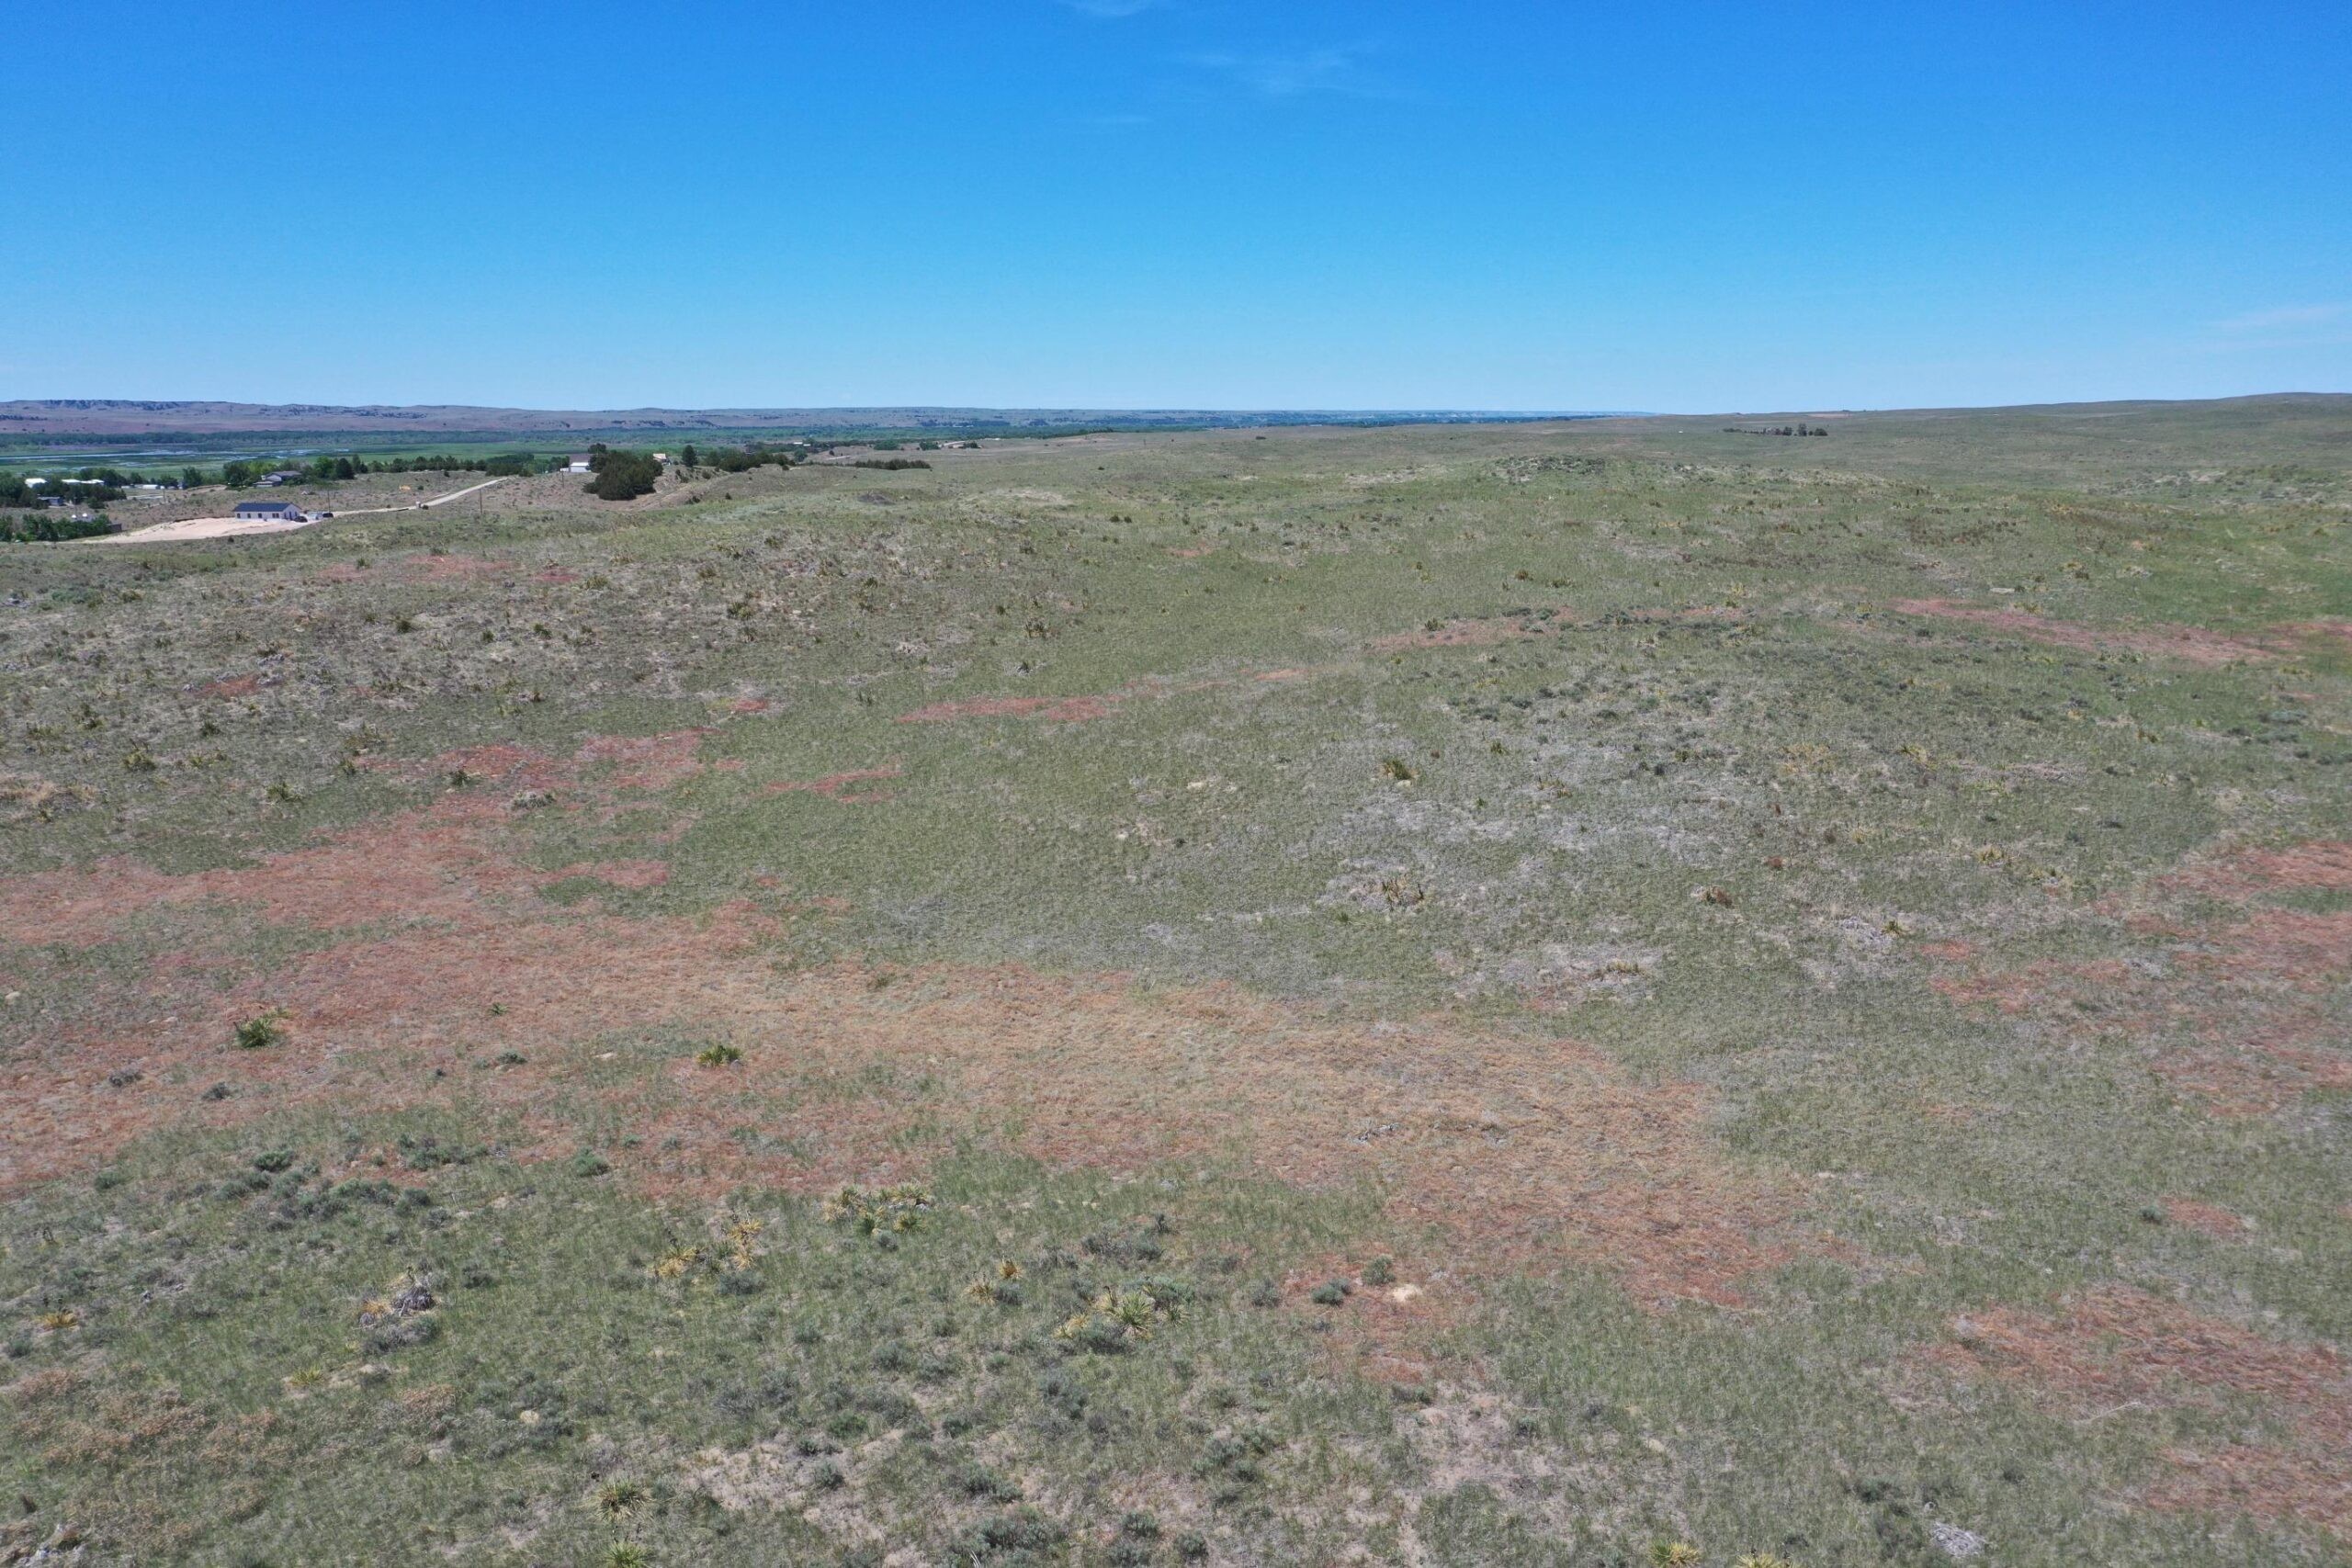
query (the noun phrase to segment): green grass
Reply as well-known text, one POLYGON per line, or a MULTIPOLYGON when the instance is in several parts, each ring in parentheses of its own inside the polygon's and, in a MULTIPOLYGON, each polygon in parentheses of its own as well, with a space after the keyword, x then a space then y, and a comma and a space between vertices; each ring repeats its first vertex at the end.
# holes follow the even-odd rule
MULTIPOLYGON (((2275 1346, 2352 1342, 2352 1180, 2342 1122, 2343 887, 2278 883, 2224 896, 2165 880, 2222 853, 2346 838, 2352 642, 2279 628, 2352 615, 2352 414, 2299 403, 1846 418, 1805 442, 1724 434, 1714 422, 1125 435, 931 457, 930 471, 773 470, 693 507, 363 519, 232 546, 17 548, 0 560, 0 873, 83 879, 102 905, 125 863, 183 877, 246 867, 404 812, 479 807, 514 879, 481 895, 484 942, 723 931, 745 907, 770 919, 744 958, 561 1032, 529 1033, 540 991, 628 981, 576 956, 451 1025, 429 978, 395 1013, 234 1045, 288 980, 429 936, 436 916, 369 904, 329 931, 217 891, 109 914, 101 939, 0 944, 0 1071, 24 1116, 135 1114, 141 1135, 67 1156, 0 1209, 0 1494, 30 1500, 0 1550, 79 1531, 91 1561, 583 1562, 1329 1561, 1630 1564, 1686 1540, 1709 1562, 1939 1563, 1934 1525, 1975 1531, 1996 1564, 2343 1561, 2321 1517, 2158 1508, 2180 1450, 2310 1445, 2310 1406, 2192 1376, 2105 1405, 2024 1378, 1952 1376, 1960 1321, 2124 1287, 2275 1346), (1551 1217, 1577 1245, 1517 1251, 1518 1190, 1439 1214, 1397 1204, 1412 1159, 1310 1185, 1320 1108, 1264 1104, 1261 1138, 1151 1152, 1199 1103, 1111 1054, 1020 1056, 1038 1077, 1124 1072, 1083 1159, 1041 1162, 984 1045, 875 1032, 989 972, 1127 976, 1122 1008, 1069 1025, 1145 1031, 1205 988, 1363 1040, 1366 1095, 1430 1084, 1429 1162, 1526 1135, 1476 1115, 1521 1087, 1464 1062, 1391 1060, 1396 1027, 1441 1020, 1454 1040, 1580 1042, 1629 1093, 1695 1097, 1697 1155, 1625 1129, 1598 1209, 1643 1182, 1790 1193, 1784 1260, 1738 1280, 1738 1305, 1636 1301, 1642 1240, 1551 1217), (1903 612, 1933 598, 2120 635, 2182 626, 2264 641, 2271 655, 2218 664, 1903 612), (2184 1062, 2262 1068, 2294 1028, 2306 1077, 2225 1115, 2184 1062), (687 732, 694 770, 632 790, 630 757, 573 763, 584 741, 687 732), (703 1154, 664 1143, 698 1126, 753 1172, 724 1197, 645 1183, 703 1154), (447 753, 495 744, 562 763, 544 802, 493 770, 453 784, 447 753), (2231 1239, 2165 1217, 2184 1198, 2253 1222, 2231 1239), (859 1175, 871 1227, 825 1217, 843 1162, 859 1175), (130 1039, 154 1044, 142 1080, 98 1088, 130 1039), (1428 1292, 1425 1318, 1396 1310, 1385 1276, 1428 1292), (422 1278, 430 1309, 368 1311, 422 1278)), ((1213 1067, 1226 1089, 1253 1078, 1249 1024, 1213 1067)))

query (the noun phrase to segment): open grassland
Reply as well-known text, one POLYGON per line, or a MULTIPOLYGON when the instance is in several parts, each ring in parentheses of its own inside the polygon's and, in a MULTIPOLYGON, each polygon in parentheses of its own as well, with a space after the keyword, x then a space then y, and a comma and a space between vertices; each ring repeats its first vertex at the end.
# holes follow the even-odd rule
POLYGON ((2352 406, 2314 401, 1833 419, 1826 439, 1727 434, 1713 422, 1111 435, 928 456, 929 471, 812 467, 685 480, 616 507, 552 479, 276 537, 144 548, 17 546, 0 557, 0 1558, 102 1563, 679 1563, 2185 1564, 2352 1561, 2352 406))

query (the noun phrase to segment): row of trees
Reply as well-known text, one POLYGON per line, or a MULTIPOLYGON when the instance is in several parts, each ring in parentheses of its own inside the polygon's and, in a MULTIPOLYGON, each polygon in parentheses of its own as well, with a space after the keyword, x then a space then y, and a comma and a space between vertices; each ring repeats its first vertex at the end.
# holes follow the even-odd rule
POLYGON ((44 511, 19 517, 0 516, 0 542, 53 542, 96 536, 115 531, 115 525, 104 513, 76 517, 61 511, 44 511))
MULTIPOLYGON (((652 492, 664 464, 650 453, 614 449, 600 444, 591 446, 588 457, 594 477, 585 489, 602 500, 625 501, 652 492)), ((755 443, 743 447, 717 448, 704 453, 689 443, 678 453, 678 467, 688 475, 707 468, 731 474, 770 465, 789 468, 799 459, 796 450, 755 443)))
POLYGON ((76 481, 69 484, 64 477, 23 476, 12 473, 0 474, 0 506, 40 507, 51 498, 60 496, 74 503, 96 505, 121 500, 130 477, 115 469, 85 468, 70 477, 76 481))
POLYGON ((1826 427, 1811 426, 1802 423, 1792 426, 1748 427, 1730 426, 1724 427, 1725 433, 1763 434, 1787 437, 1792 436, 1826 436, 1829 433, 1826 427))
POLYGON ((698 453, 697 448, 690 444, 682 447, 679 457, 681 468, 690 471, 706 466, 728 473, 741 473, 762 466, 772 465, 788 468, 799 460, 802 448, 775 446, 762 443, 752 443, 740 448, 724 447, 698 453))
MULTIPOLYGON (((561 469, 569 458, 514 451, 486 457, 427 454, 372 460, 347 456, 323 456, 302 461, 260 457, 227 461, 217 472, 188 465, 177 478, 182 490, 218 482, 236 491, 252 488, 272 474, 285 473, 303 483, 321 484, 350 480, 369 474, 474 471, 492 476, 526 477, 561 469)), ((135 477, 119 469, 86 468, 71 477, 79 482, 67 489, 62 476, 29 483, 28 476, 0 472, 0 507, 42 507, 48 498, 62 495, 78 504, 97 505, 122 499, 135 477)), ((650 453, 615 451, 600 444, 590 447, 591 491, 607 499, 627 499, 650 492, 663 465, 650 453)), ((705 467, 732 475, 767 465, 788 468, 806 457, 806 446, 782 446, 755 443, 699 452, 692 444, 681 448, 680 466, 690 473, 705 467)))
MULTIPOLYGON (((481 457, 427 454, 373 460, 350 457, 321 457, 303 464, 262 459, 232 461, 223 465, 219 481, 233 489, 249 488, 272 472, 296 473, 304 483, 325 483, 347 480, 369 474, 476 471, 493 476, 530 476, 561 466, 563 459, 523 452, 481 457)), ((181 482, 186 489, 208 482, 203 470, 190 467, 183 471, 181 482)))

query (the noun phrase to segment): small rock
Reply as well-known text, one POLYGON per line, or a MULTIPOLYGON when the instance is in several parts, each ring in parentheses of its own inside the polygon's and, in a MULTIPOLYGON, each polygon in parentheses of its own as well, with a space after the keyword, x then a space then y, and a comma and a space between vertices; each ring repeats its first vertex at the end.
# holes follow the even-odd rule
POLYGON ((1985 1538, 1974 1532, 1950 1523, 1938 1522, 1930 1526, 1930 1536, 1935 1545, 1953 1559, 1962 1561, 1973 1559, 1983 1553, 1988 1544, 1985 1538))

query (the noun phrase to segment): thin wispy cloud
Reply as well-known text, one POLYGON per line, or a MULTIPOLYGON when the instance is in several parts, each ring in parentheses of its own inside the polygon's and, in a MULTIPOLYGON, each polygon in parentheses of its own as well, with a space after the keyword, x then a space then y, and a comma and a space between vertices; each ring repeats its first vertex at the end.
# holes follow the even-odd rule
POLYGON ((1404 96, 1397 89, 1371 76, 1362 66, 1362 49, 1327 48, 1300 52, 1248 54, 1206 53, 1186 56, 1183 63, 1222 77, 1229 84, 1257 96, 1271 99, 1290 99, 1322 95, 1387 98, 1404 96))
POLYGON ((2273 308, 2244 314, 2215 322, 2212 330, 2221 335, 2234 337, 2267 337, 2295 334, 2352 323, 2352 307, 2339 302, 2273 308))

